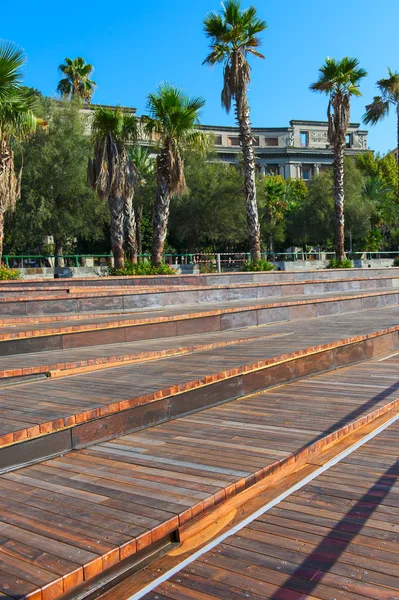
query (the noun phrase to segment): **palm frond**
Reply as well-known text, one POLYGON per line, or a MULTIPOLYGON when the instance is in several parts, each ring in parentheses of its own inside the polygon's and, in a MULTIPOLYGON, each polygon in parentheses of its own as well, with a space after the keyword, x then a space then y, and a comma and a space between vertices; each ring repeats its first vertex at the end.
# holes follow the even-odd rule
POLYGON ((371 104, 366 105, 366 111, 363 116, 363 120, 365 124, 370 124, 374 125, 384 118, 389 114, 389 110, 390 104, 388 100, 384 100, 381 96, 376 96, 371 104))

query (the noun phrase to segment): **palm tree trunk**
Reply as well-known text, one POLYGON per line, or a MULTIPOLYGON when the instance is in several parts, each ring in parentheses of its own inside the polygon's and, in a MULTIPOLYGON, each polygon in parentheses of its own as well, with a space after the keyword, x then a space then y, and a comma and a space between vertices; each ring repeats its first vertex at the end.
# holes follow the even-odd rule
POLYGON ((244 191, 246 199, 247 225, 251 256, 253 261, 257 261, 261 259, 260 236, 260 230, 256 195, 255 172, 255 160, 253 146, 253 139, 251 129, 249 108, 245 89, 237 96, 236 107, 236 115, 240 131, 240 139, 242 147, 244 167, 244 191))
POLYGON ((136 232, 137 246, 137 250, 138 256, 141 256, 143 252, 142 251, 142 227, 143 207, 141 203, 137 205, 136 214, 136 232))
POLYGON ((398 176, 397 191, 397 201, 399 205, 399 104, 397 104, 397 153, 396 157, 397 165, 398 176))
POLYGON ((334 166, 333 165, 334 177, 334 191, 335 213, 335 251, 337 260, 341 262, 345 259, 344 238, 344 147, 342 143, 337 143, 335 147, 334 166))
POLYGON ((4 213, 1 207, 0 209, 0 266, 2 263, 3 241, 4 237, 4 213))
POLYGON ((133 202, 133 198, 129 198, 125 198, 124 205, 124 223, 125 243, 125 247, 126 253, 128 258, 132 264, 137 264, 137 250, 136 227, 136 221, 134 207, 133 202))
POLYGON ((111 240, 112 250, 114 257, 114 264, 115 268, 124 268, 124 252, 123 248, 124 234, 124 198, 117 196, 110 196, 108 200, 110 212, 110 220, 111 240))
POLYGON ((162 263, 165 239, 166 238, 170 204, 170 194, 169 181, 170 179, 167 167, 168 161, 164 153, 159 155, 157 160, 158 164, 157 175, 157 191, 156 200, 154 208, 153 221, 152 246, 152 265, 156 267, 162 263))

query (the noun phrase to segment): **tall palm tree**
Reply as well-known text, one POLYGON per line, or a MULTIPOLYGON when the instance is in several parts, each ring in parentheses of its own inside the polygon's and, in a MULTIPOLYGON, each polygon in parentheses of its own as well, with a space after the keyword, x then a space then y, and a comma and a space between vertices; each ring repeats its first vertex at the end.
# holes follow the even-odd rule
POLYGON ((206 137, 197 129, 200 109, 204 106, 205 100, 200 97, 189 98, 183 91, 165 82, 159 86, 156 92, 148 95, 147 106, 149 115, 145 118, 144 131, 148 138, 156 142, 158 147, 158 153, 156 162, 157 176, 157 191, 153 217, 152 262, 153 266, 158 266, 162 262, 162 258, 167 229, 171 196, 183 193, 186 187, 184 172, 184 163, 181 152, 188 147, 204 150, 206 146, 206 137))
POLYGON ((328 137, 333 149, 334 157, 333 171, 334 175, 335 227, 335 250, 337 260, 341 262, 345 259, 344 240, 344 151, 346 143, 346 136, 350 121, 350 105, 352 96, 360 96, 359 83, 367 74, 365 70, 359 67, 359 61, 355 58, 344 57, 341 61, 331 58, 327 58, 324 65, 319 70, 319 80, 311 85, 310 90, 323 93, 330 97, 327 111, 328 121, 328 137))
MULTIPOLYGON (((374 125, 386 117, 389 113, 391 106, 393 106, 396 112, 397 120, 397 147, 399 152, 399 72, 392 72, 390 68, 388 68, 388 77, 377 81, 377 86, 381 94, 380 96, 375 96, 372 103, 366 106, 366 112, 363 117, 365 123, 374 125)), ((399 153, 397 159, 398 178, 397 197, 399 203, 399 153)))
POLYGON ((148 179, 154 172, 155 161, 151 156, 150 150, 139 145, 137 145, 129 150, 129 157, 135 165, 137 175, 136 179, 135 200, 136 231, 137 247, 137 253, 140 257, 142 253, 142 229, 143 207, 143 200, 142 196, 144 187, 148 179))
POLYGON ((134 115, 125 112, 119 107, 112 109, 97 107, 94 112, 92 126, 92 133, 94 145, 94 159, 89 159, 88 168, 88 182, 97 192, 100 198, 108 200, 111 220, 111 241, 115 267, 124 268, 124 247, 132 260, 137 259, 136 233, 135 218, 133 205, 134 187, 136 175, 134 165, 128 157, 126 146, 127 142, 136 140, 138 133, 138 124, 137 119, 134 115))
POLYGON ((72 98, 77 97, 88 103, 90 103, 96 84, 90 77, 91 73, 95 70, 92 64, 87 64, 82 57, 76 57, 75 59, 65 58, 63 64, 59 65, 59 71, 63 74, 63 78, 58 82, 57 90, 63 98, 72 98))
POLYGON ((38 122, 33 112, 36 97, 34 93, 21 87, 22 76, 21 69, 25 63, 25 57, 22 51, 11 43, 1 43, 0 48, 0 264, 2 255, 4 231, 4 215, 7 210, 13 210, 20 193, 21 170, 16 174, 14 162, 13 144, 34 133, 38 122))
POLYGON ((252 259, 256 261, 261 258, 260 237, 260 230, 256 197, 255 172, 256 172, 250 118, 250 111, 247 99, 247 89, 250 82, 250 74, 251 70, 248 60, 249 53, 262 59, 266 58, 257 50, 261 44, 259 36, 267 27, 266 22, 258 18, 255 6, 242 11, 240 0, 227 0, 222 6, 220 13, 212 12, 203 21, 205 33, 210 40, 210 52, 203 62, 213 66, 217 63, 224 63, 224 85, 221 96, 222 105, 229 113, 233 99, 235 103, 235 111, 240 133, 240 141, 243 153, 244 169, 244 190, 246 198, 248 234, 252 259))

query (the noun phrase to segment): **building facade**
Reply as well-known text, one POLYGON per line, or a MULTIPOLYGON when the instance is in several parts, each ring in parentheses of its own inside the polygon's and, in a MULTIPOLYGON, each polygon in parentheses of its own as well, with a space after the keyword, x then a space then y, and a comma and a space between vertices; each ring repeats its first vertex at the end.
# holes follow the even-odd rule
MULTIPOLYGON (((252 128, 257 168, 260 175, 279 174, 285 178, 310 180, 316 175, 332 167, 333 159, 333 153, 328 140, 328 123, 320 121, 303 121, 291 120, 290 127, 280 128, 252 128)), ((216 153, 219 160, 233 164, 237 163, 241 152, 238 127, 223 127, 202 125, 201 129, 212 137, 216 153)), ((347 156, 355 156, 368 150, 367 131, 359 129, 360 124, 352 123, 348 129, 346 149, 347 156)))
MULTIPOLYGON (((256 164, 259 175, 278 174, 285 178, 301 179, 308 181, 323 171, 332 167, 333 161, 333 153, 328 140, 328 123, 321 121, 302 121, 292 120, 289 127, 274 128, 252 127, 256 164)), ((237 164, 241 155, 241 151, 238 127, 200 125, 200 129, 211 137, 218 160, 231 164, 237 164)), ((360 129, 360 124, 351 122, 347 134, 346 155, 355 156, 368 150, 367 139, 368 131, 360 129)), ((87 129, 89 133, 93 108, 99 105, 87 105, 81 109, 88 117, 87 129)), ((139 143, 150 148, 154 146, 154 140, 142 139, 139 143)), ((136 108, 121 107, 127 112, 136 115, 136 108)), ((105 108, 115 108, 109 106, 105 108)))

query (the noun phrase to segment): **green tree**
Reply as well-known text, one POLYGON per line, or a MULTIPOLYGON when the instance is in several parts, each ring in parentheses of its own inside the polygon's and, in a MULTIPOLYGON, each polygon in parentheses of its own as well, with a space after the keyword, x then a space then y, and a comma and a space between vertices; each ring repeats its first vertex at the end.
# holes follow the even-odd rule
POLYGON ((185 194, 174 198, 171 205, 169 243, 180 252, 192 252, 246 250, 247 244, 245 229, 246 217, 241 175, 234 166, 214 161, 214 156, 210 154, 204 156, 196 152, 190 152, 185 155, 185 170, 187 185, 187 190, 185 194))
POLYGON ((57 90, 64 99, 71 99, 77 97, 90 104, 90 102, 96 86, 96 84, 90 77, 94 69, 93 64, 87 64, 82 57, 76 57, 75 59, 65 58, 63 64, 59 65, 59 70, 63 75, 62 79, 58 82, 57 90))
MULTIPOLYGON (((375 96, 372 103, 366 106, 366 112, 363 117, 365 123, 374 125, 386 117, 389 113, 392 106, 395 110, 397 121, 396 120, 397 134, 397 148, 399 149, 399 72, 392 72, 390 68, 388 68, 388 77, 379 80, 377 83, 381 95, 375 96)), ((396 190, 397 198, 397 202, 399 203, 399 176, 396 190)), ((398 154, 397 163, 397 171, 399 175, 399 156, 398 154)))
POLYGON ((266 23, 258 17, 254 6, 242 11, 240 0, 227 0, 223 5, 220 13, 212 12, 204 19, 204 29, 207 36, 210 40, 210 52, 203 62, 212 65, 223 62, 224 66, 223 76, 224 84, 221 96, 222 105, 229 113, 232 101, 235 101, 235 113, 240 132, 240 142, 242 147, 244 166, 244 189, 246 200, 248 234, 252 259, 256 261, 261 258, 260 235, 260 229, 256 196, 255 169, 255 162, 250 117, 250 111, 247 98, 247 89, 250 82, 250 67, 247 56, 251 54, 263 59, 265 57, 257 50, 261 44, 259 36, 267 27, 266 23))
POLYGON ((54 237, 56 253, 61 255, 65 252, 77 251, 84 241, 94 242, 103 238, 107 215, 102 204, 87 185, 86 167, 90 149, 89 140, 85 132, 86 126, 86 117, 82 116, 77 105, 68 102, 60 104, 46 98, 39 98, 35 106, 35 112, 49 123, 46 130, 39 129, 36 134, 22 144, 22 153, 25 166, 23 172, 21 186, 21 198, 17 205, 14 218, 10 220, 9 234, 6 239, 7 250, 20 253, 31 251, 40 252, 43 236, 50 235, 54 237))
MULTIPOLYGON (((297 204, 288 217, 287 229, 290 238, 296 245, 316 245, 326 250, 331 250, 333 246, 332 232, 334 231, 334 208, 333 173, 328 171, 316 177, 308 184, 308 196, 297 204)), ((364 249, 365 240, 375 224, 376 211, 374 202, 364 193, 366 180, 360 169, 357 168, 355 162, 350 158, 345 158, 344 192, 346 201, 346 238, 352 237, 357 248, 364 249)))
POLYGON ((346 57, 339 61, 332 58, 327 58, 324 65, 319 70, 319 80, 311 85, 310 90, 329 95, 328 114, 328 137, 334 153, 334 163, 333 167, 334 177, 335 229, 335 250, 337 260, 341 262, 345 259, 344 240, 344 151, 346 143, 346 135, 350 122, 350 105, 352 96, 360 96, 359 83, 367 74, 365 70, 359 67, 359 59, 346 57))
POLYGON ((21 70, 25 63, 25 57, 22 51, 10 43, 1 43, 0 48, 0 264, 2 259, 4 231, 4 216, 7 211, 13 211, 20 194, 20 185, 21 171, 17 174, 15 169, 13 144, 22 140, 35 132, 38 121, 34 115, 33 110, 36 98, 34 94, 21 86, 22 76, 21 70))
POLYGON ((112 109, 97 107, 94 112, 92 124, 92 135, 94 146, 94 158, 88 161, 88 179, 90 184, 97 192, 100 198, 108 201, 111 221, 111 239, 115 268, 124 268, 124 249, 126 246, 127 254, 132 262, 137 262, 136 226, 133 202, 136 174, 133 162, 129 159, 126 145, 128 141, 136 141, 138 133, 138 122, 135 116, 124 111, 119 107, 112 109))
POLYGON ((189 148, 206 149, 206 139, 203 133, 198 130, 200 108, 204 106, 205 100, 199 97, 191 98, 186 95, 179 89, 167 83, 158 87, 157 91, 148 95, 147 109, 149 114, 145 119, 144 130, 149 139, 157 142, 158 152, 156 161, 157 187, 156 201, 154 207, 153 222, 152 261, 153 266, 161 265, 168 223, 171 197, 184 193, 186 188, 182 150, 189 148))

